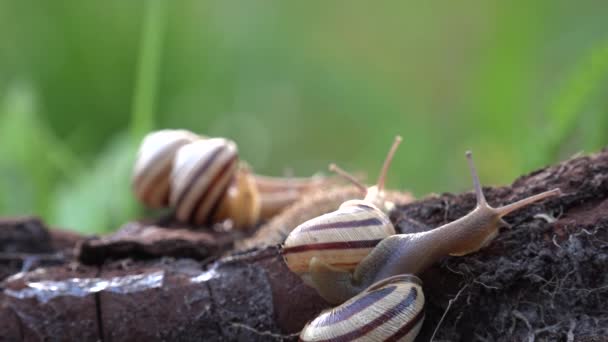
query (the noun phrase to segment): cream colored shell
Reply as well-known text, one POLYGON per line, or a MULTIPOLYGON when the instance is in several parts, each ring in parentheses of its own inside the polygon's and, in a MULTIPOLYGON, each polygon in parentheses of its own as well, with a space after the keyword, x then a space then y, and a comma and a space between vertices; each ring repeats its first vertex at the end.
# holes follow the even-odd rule
POLYGON ((352 200, 344 203, 335 211, 315 218, 305 222, 292 231, 285 241, 282 252, 288 267, 294 272, 300 274, 308 272, 310 259, 315 257, 327 264, 345 270, 353 270, 371 251, 381 240, 397 232, 387 216, 375 206, 363 200, 352 200))
POLYGON ((345 302, 339 306, 323 312, 304 327, 300 335, 300 341, 413 341, 417 335, 424 320, 424 306, 425 300, 420 279, 412 275, 398 275, 377 282, 358 295, 345 302))
POLYGON ((214 213, 213 222, 221 222, 225 220, 231 220, 233 228, 242 229, 252 227, 257 223, 260 217, 260 197, 257 185, 247 168, 240 168, 236 174, 224 195, 220 200, 220 204, 217 211, 214 213))
POLYGON ((132 188, 137 199, 150 208, 167 207, 169 198, 169 175, 171 171, 172 162, 176 152, 180 147, 197 140, 201 139, 201 137, 193 133, 186 130, 172 130, 168 129, 154 132, 148 134, 144 137, 137 153, 135 164, 132 175, 132 188))
POLYGON ((221 199, 234 177, 238 166, 238 151, 235 143, 227 139, 219 138, 212 138, 194 142, 183 146, 178 150, 174 159, 170 179, 171 188, 170 197, 170 205, 175 208, 175 215, 178 220, 198 224, 204 224, 209 222, 217 208, 221 199))

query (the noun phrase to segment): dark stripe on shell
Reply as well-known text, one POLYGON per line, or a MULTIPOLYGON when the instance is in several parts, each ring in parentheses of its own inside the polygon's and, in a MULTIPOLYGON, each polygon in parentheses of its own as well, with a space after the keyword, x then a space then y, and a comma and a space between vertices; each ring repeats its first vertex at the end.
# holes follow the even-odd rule
POLYGON ((337 267, 343 268, 354 267, 358 265, 360 263, 358 262, 352 262, 350 263, 332 263, 332 266, 337 267))
POLYGON ((319 340, 324 342, 337 341, 350 341, 363 336, 376 329, 389 321, 389 320, 397 315, 402 313, 415 303, 418 293, 416 287, 412 287, 409 293, 405 299, 394 306, 372 321, 363 326, 359 327, 354 330, 342 335, 333 337, 325 340, 319 340))
POLYGON ((360 203, 356 205, 358 207, 362 209, 366 210, 370 209, 378 211, 379 210, 375 207, 367 205, 360 203))
POLYGON ((156 175, 150 183, 148 187, 144 191, 142 196, 145 201, 149 201, 149 197, 153 194, 160 184, 166 183, 166 189, 164 189, 160 205, 168 205, 169 199, 169 191, 170 187, 168 181, 170 173, 170 165, 168 165, 156 175))
POLYGON ((381 287, 391 284, 394 284, 400 282, 404 282, 413 283, 421 287, 423 286, 421 279, 414 275, 410 274, 399 274, 401 275, 392 276, 379 281, 375 283, 366 289, 367 292, 376 290, 381 287))
POLYGON ((302 252, 313 250, 321 250, 344 249, 371 248, 375 247, 382 239, 375 239, 373 240, 366 240, 343 242, 333 242, 313 244, 309 244, 283 248, 283 254, 286 254, 302 252))
POLYGON ((384 298, 395 290, 397 286, 391 286, 369 293, 346 306, 336 308, 329 313, 325 314, 323 319, 314 319, 315 327, 323 327, 342 322, 350 318, 354 315, 373 305, 384 298))
MULTIPOLYGON (((220 154, 224 150, 225 146, 218 146, 196 171, 189 181, 183 192, 179 196, 175 206, 177 208, 181 207, 188 194, 192 191, 195 184, 201 176, 203 174, 207 171, 214 161, 220 154)), ((186 215, 188 217, 192 217, 192 211, 196 211, 196 206, 191 208, 191 212, 186 215)))
MULTIPOLYGON (((177 148, 186 143, 181 139, 172 142, 164 146, 158 151, 155 154, 153 158, 143 165, 143 168, 139 174, 135 175, 134 186, 139 187, 143 185, 141 183, 149 177, 149 173, 156 171, 156 167, 151 167, 151 165, 157 166, 157 164, 165 158, 165 155, 170 152, 175 155, 177 148)), ((169 158, 165 165, 170 167, 172 158, 169 158)), ((152 181, 149 186, 154 187, 154 183, 152 181)), ((137 159, 141 158, 139 155, 137 159)))
POLYGON ((224 196, 226 196, 229 189, 233 184, 234 181, 236 177, 232 177, 234 178, 228 182, 225 189, 220 193, 220 195, 211 208, 209 212, 208 217, 206 224, 211 224, 215 222, 216 216, 224 198, 224 196))
MULTIPOLYGON (((212 194, 215 187, 219 186, 219 182, 225 175, 228 170, 233 166, 236 161, 236 156, 230 159, 217 173, 209 184, 206 191, 199 198, 195 205, 190 217, 189 221, 193 223, 196 219, 196 216, 201 205, 206 201, 208 196, 212 194)), ((220 201, 230 185, 230 179, 222 187, 218 193, 216 198, 212 199, 213 203, 209 209, 209 212, 206 216, 205 223, 211 222, 213 216, 214 210, 216 210, 219 205, 220 201)))
POLYGON ((409 333, 412 329, 416 327, 416 325, 424 319, 425 313, 424 315, 424 310, 421 310, 421 311, 417 313, 415 317, 391 336, 384 341, 386 342, 390 342, 397 341, 402 338, 409 333))
POLYGON ((301 227, 296 233, 315 231, 338 228, 338 229, 345 228, 358 228, 368 226, 374 226, 383 225, 388 222, 382 220, 378 218, 373 217, 368 219, 345 221, 339 221, 321 224, 305 226, 301 227))

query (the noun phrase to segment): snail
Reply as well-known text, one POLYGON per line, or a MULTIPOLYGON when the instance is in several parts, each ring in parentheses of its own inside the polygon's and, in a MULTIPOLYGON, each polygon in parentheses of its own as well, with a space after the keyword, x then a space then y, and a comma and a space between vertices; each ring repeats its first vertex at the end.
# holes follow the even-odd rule
POLYGON ((282 249, 282 253, 289 268, 295 273, 302 275, 308 271, 311 258, 315 257, 327 264, 348 271, 353 270, 364 257, 384 238, 396 234, 395 228, 383 210, 388 211, 392 205, 386 199, 384 188, 386 176, 394 155, 401 141, 401 137, 397 136, 386 157, 376 185, 366 188, 353 177, 333 164, 329 167, 351 181, 367 194, 363 200, 349 200, 340 205, 336 211, 322 215, 302 223, 291 232, 285 241, 282 249))
POLYGON ((499 228, 510 226, 501 218, 514 211, 543 199, 562 194, 559 188, 540 193, 501 207, 493 208, 487 203, 474 166, 471 151, 466 153, 473 180, 477 203, 476 208, 464 217, 430 231, 419 233, 392 235, 382 240, 352 273, 334 266, 317 257, 311 258, 309 266, 310 277, 309 281, 323 298, 331 303, 342 304, 328 312, 323 313, 304 328, 301 333, 300 338, 305 341, 338 340, 347 340, 355 336, 364 336, 384 341, 395 340, 411 341, 415 338, 422 323, 424 299, 421 289, 421 281, 411 274, 418 274, 440 259, 448 255, 459 256, 472 253, 489 244, 496 237, 499 228), (379 292, 390 287, 393 282, 398 283, 407 288, 416 289, 417 295, 411 300, 416 301, 415 308, 405 312, 398 320, 391 314, 399 304, 379 292), (336 322, 345 322, 330 329, 323 328, 336 322), (387 320, 376 320, 377 315, 383 315, 387 320))
POLYGON ((150 208, 157 208, 166 207, 169 203, 169 176, 176 151, 183 146, 197 140, 202 139, 202 137, 186 130, 173 130, 167 129, 150 133, 145 136, 138 150, 135 165, 132 176, 132 184, 133 190, 137 199, 150 208))
POLYGON ((262 176, 253 174, 245 163, 239 162, 236 144, 228 139, 218 138, 207 138, 185 130, 161 130, 148 134, 143 140, 138 151, 132 178, 133 189, 137 199, 150 208, 171 207, 175 209, 175 216, 178 221, 197 224, 231 221, 235 228, 253 227, 259 220, 269 218, 297 200, 304 192, 324 186, 331 182, 327 178, 316 176, 308 178, 285 178, 262 176))
POLYGON ((338 307, 324 311, 313 320, 306 324, 300 335, 300 341, 350 341, 359 339, 373 341, 413 341, 421 329, 424 318, 424 297, 421 280, 413 275, 396 275, 380 281, 372 285, 356 296, 350 299, 338 307))
POLYGON ((359 293, 368 286, 377 281, 394 275, 408 273, 417 274, 438 260, 448 255, 460 256, 472 253, 489 244, 497 236, 499 227, 509 227, 502 217, 516 210, 546 198, 561 194, 559 188, 540 193, 501 207, 493 208, 487 203, 474 166, 471 151, 466 154, 472 176, 477 201, 477 205, 473 211, 459 219, 429 231, 418 233, 392 235, 382 240, 372 251, 356 268, 352 273, 335 267, 325 262, 320 258, 312 258, 309 265, 311 280, 320 295, 328 301, 334 303, 339 303, 359 293))

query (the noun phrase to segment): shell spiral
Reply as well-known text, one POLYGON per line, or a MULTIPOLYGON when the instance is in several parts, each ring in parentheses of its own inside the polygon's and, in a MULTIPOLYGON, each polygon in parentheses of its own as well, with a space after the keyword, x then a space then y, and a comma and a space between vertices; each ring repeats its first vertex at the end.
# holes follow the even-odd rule
POLYGON ((234 177, 238 167, 238 154, 236 144, 229 140, 221 138, 212 138, 207 140, 196 141, 181 147, 177 152, 173 162, 170 178, 171 189, 170 194, 170 205, 175 208, 175 217, 182 222, 191 222, 197 224, 203 224, 209 221, 218 207, 220 201, 234 177))
POLYGON ((380 281, 372 285, 362 292, 339 306, 323 312, 304 327, 300 335, 300 341, 351 341, 355 340, 376 341, 413 341, 421 328, 424 318, 424 304, 425 300, 420 279, 413 275, 406 274, 391 277, 380 281))
POLYGON ((172 130, 168 129, 150 133, 144 137, 138 151, 132 175, 132 185, 135 195, 142 203, 151 208, 157 208, 168 206, 170 189, 169 178, 173 160, 176 152, 180 147, 202 138, 195 134, 186 130, 172 130))
POLYGON ((378 208, 366 201, 360 200, 352 200, 344 203, 335 211, 315 218, 305 222, 294 229, 287 238, 283 246, 282 253, 289 268, 295 273, 300 274, 308 272, 310 260, 315 257, 331 266, 346 270, 353 270, 371 251, 381 240, 396 233, 394 227, 387 216, 378 208))

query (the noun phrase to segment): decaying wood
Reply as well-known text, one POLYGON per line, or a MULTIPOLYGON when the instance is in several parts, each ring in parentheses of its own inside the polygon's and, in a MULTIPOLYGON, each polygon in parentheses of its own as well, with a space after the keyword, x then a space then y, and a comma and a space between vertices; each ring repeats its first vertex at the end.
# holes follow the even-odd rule
POLYGON ((171 256, 203 260, 218 255, 232 247, 233 243, 239 236, 238 232, 199 230, 180 228, 166 228, 156 225, 156 223, 130 222, 119 228, 117 232, 100 238, 85 239, 79 250, 79 260, 88 264, 103 264, 106 260, 126 258, 135 258, 142 259, 166 256, 171 256))
MULTIPOLYGON (((241 340, 245 341, 292 340, 305 323, 329 305, 286 268, 276 246, 257 248, 215 260, 212 240, 201 238, 203 233, 164 231, 149 239, 129 237, 143 253, 124 253, 134 250, 132 246, 115 253, 105 248, 102 263, 84 265, 74 261, 69 252, 75 240, 60 247, 53 243, 54 229, 46 238, 44 233, 12 234, 15 227, 32 224, 29 220, 0 221, 0 251, 13 254, 12 268, 3 268, 3 277, 13 273, 0 286, 0 340, 40 340, 44 339, 124 341, 131 340, 175 340, 186 341, 241 340), (28 255, 63 255, 63 260, 45 261, 34 271, 25 263, 28 255), (38 236, 35 245, 23 244, 25 236, 38 236), (173 237, 168 240, 157 238, 163 234, 173 237)), ((477 253, 462 257, 449 257, 422 274, 427 301, 425 322, 418 341, 428 341, 434 333, 436 341, 601 340, 608 337, 608 149, 595 155, 576 158, 519 178, 510 186, 484 189, 491 205, 499 205, 559 186, 565 195, 526 208, 506 217, 512 228, 503 230, 491 245, 477 253)), ((391 214, 391 218, 401 232, 426 230, 461 217, 473 208, 475 201, 472 192, 458 195, 442 194, 399 207, 391 214)), ((95 240, 83 240, 78 243, 90 245, 95 240)), ((110 243, 123 243, 115 235, 110 243)), ((0 258, 2 267, 8 263, 0 258)))

